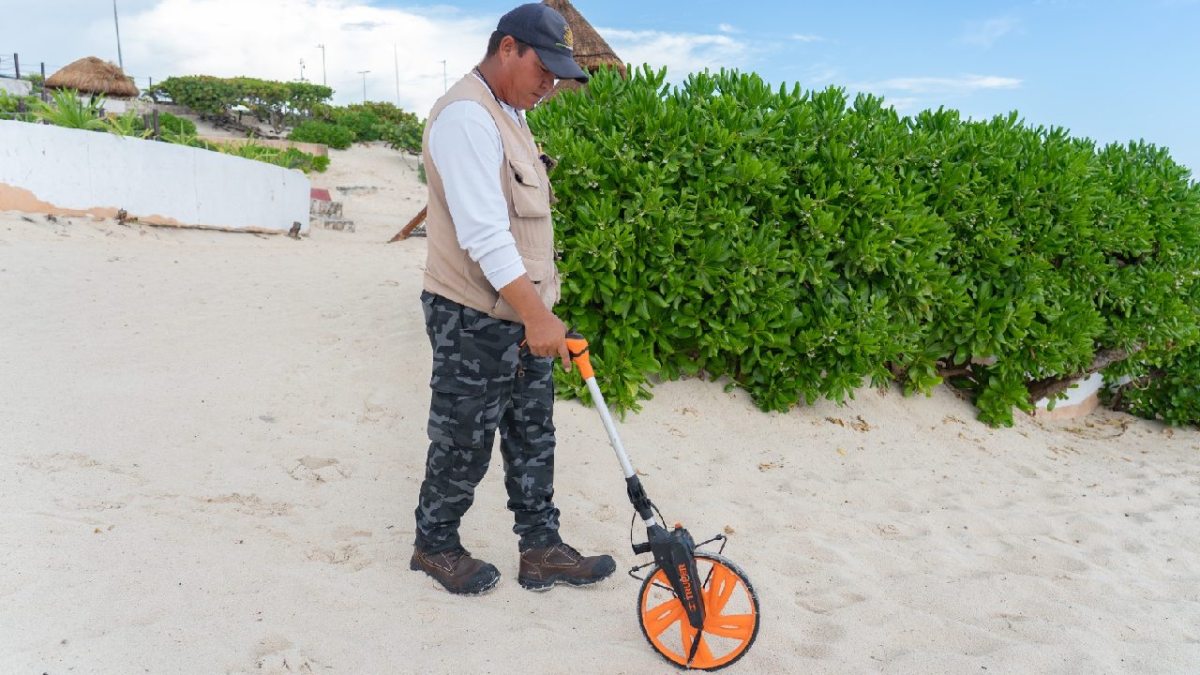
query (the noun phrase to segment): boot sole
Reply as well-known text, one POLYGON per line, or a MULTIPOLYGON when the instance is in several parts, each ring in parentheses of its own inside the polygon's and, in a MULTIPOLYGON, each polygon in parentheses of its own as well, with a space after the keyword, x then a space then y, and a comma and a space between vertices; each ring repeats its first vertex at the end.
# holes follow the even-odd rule
POLYGON ((583 587, 593 585, 610 577, 612 572, 602 577, 590 580, 573 580, 568 578, 556 577, 546 580, 530 580, 518 578, 518 584, 524 589, 535 592, 545 592, 550 590, 557 585, 563 585, 575 587, 583 587))
POLYGON ((438 583, 444 590, 454 595, 472 597, 484 595, 493 590, 499 584, 500 576, 496 575, 490 582, 480 589, 472 591, 457 591, 452 589, 438 579, 418 564, 410 561, 410 570, 423 572, 431 579, 438 583))

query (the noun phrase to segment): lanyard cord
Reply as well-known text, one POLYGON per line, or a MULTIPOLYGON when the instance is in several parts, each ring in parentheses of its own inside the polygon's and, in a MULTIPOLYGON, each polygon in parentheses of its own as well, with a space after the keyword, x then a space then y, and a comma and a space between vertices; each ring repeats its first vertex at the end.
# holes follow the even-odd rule
MULTIPOLYGON (((512 108, 511 106, 500 99, 490 84, 479 69, 477 65, 473 70, 473 73, 480 79, 496 101, 500 105, 502 109, 506 106, 512 108)), ((526 127, 524 116, 520 114, 520 111, 516 111, 516 119, 521 127, 526 127)))

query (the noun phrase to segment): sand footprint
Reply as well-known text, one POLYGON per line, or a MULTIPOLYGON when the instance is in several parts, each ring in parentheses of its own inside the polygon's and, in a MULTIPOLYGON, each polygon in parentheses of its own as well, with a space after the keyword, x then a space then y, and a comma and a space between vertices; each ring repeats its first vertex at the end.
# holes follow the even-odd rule
POLYGON ((312 549, 306 554, 306 558, 311 561, 346 567, 354 572, 363 569, 373 564, 373 555, 358 543, 373 537, 373 532, 348 526, 342 526, 334 529, 332 533, 332 539, 336 541, 332 548, 317 547, 312 549))
POLYGON ((288 473, 293 480, 306 481, 317 483, 327 483, 346 479, 352 475, 352 471, 343 465, 335 458, 325 458, 308 456, 297 459, 295 465, 288 469, 288 473))
POLYGON ((827 622, 821 622, 804 631, 806 640, 800 647, 800 653, 807 658, 816 659, 828 658, 832 654, 831 646, 842 639, 847 631, 839 625, 827 622))
POLYGON ((291 512, 292 505, 284 502, 265 502, 255 494, 243 495, 236 493, 223 496, 197 499, 208 504, 233 504, 235 511, 256 516, 277 516, 286 515, 291 512))
POLYGON ((372 423, 379 422, 387 416, 387 412, 389 408, 386 404, 386 392, 379 390, 374 392, 363 401, 363 410, 358 423, 372 423))
POLYGON ((329 671, 328 666, 304 654, 293 646, 291 641, 279 635, 271 635, 260 640, 252 655, 254 664, 250 669, 233 671, 239 673, 254 673, 258 675, 289 675, 298 673, 303 674, 329 671))
POLYGON ((796 604, 807 610, 816 614, 825 615, 861 602, 866 601, 866 596, 839 588, 813 592, 797 592, 795 598, 796 604))

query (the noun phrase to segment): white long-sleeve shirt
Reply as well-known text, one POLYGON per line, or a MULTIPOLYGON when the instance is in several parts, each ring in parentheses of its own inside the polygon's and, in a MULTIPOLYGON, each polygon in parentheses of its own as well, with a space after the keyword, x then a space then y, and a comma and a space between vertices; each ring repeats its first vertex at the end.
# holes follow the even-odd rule
MULTIPOLYGON (((477 262, 491 285, 498 290, 520 277, 526 270, 510 230, 509 213, 500 182, 503 148, 498 128, 488 111, 476 101, 456 101, 444 108, 434 121, 430 130, 429 149, 431 157, 442 179, 447 203, 456 232, 457 241, 473 261, 477 262)), ((521 112, 499 100, 502 109, 521 124, 525 123, 521 112)))

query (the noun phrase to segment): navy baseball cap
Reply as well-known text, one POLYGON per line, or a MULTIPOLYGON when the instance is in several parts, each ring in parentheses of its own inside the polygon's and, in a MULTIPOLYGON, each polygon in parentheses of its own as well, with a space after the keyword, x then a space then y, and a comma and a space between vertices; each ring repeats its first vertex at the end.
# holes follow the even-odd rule
POLYGON ((539 3, 529 3, 517 7, 501 17, 496 30, 529 45, 536 51, 544 66, 560 79, 574 79, 581 82, 587 82, 589 77, 573 58, 574 39, 571 29, 561 14, 549 6, 539 3))

